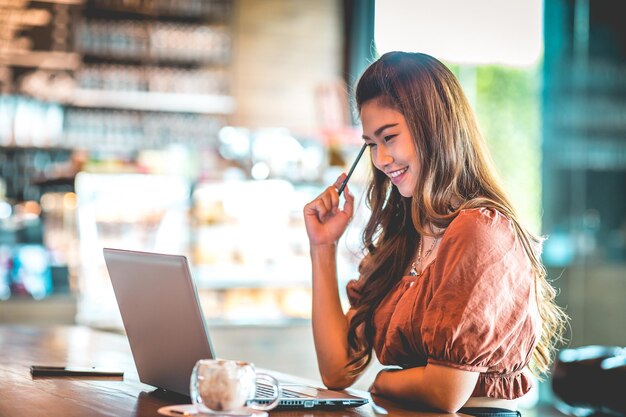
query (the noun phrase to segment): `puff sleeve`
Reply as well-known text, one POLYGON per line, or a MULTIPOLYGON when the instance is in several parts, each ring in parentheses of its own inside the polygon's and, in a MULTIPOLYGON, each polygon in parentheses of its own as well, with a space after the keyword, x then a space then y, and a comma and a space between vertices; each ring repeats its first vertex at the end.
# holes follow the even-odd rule
MULTIPOLYGON (((509 220, 499 212, 487 208, 463 211, 450 225, 442 240, 437 257, 432 266, 430 291, 431 298, 424 312, 419 331, 428 363, 483 373, 498 369, 501 374, 508 361, 516 357, 514 368, 520 368, 527 364, 537 339, 536 310, 534 303, 534 293, 533 274, 530 261, 509 220)), ((521 369, 507 369, 504 374, 521 372, 521 369)))

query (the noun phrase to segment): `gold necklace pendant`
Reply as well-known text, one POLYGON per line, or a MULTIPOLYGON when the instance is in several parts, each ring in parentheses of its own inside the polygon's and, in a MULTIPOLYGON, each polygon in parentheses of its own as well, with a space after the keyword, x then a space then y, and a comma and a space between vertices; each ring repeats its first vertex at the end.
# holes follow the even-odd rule
MULTIPOLYGON (((421 266, 422 262, 422 244, 423 240, 421 237, 418 246, 418 252, 416 260, 412 262, 411 267, 409 272, 409 276, 420 276, 423 270, 417 270, 418 266, 422 267, 421 266)), ((428 258, 434 249, 439 239, 435 238, 430 248, 426 252, 424 259, 428 258)))

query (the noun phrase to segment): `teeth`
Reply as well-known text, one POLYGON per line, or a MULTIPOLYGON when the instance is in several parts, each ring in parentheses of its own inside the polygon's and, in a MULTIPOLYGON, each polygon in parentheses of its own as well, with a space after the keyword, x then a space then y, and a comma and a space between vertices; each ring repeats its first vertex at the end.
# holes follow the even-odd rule
POLYGON ((394 178, 402 174, 408 170, 408 167, 400 170, 394 171, 388 174, 390 176, 388 177, 394 178))

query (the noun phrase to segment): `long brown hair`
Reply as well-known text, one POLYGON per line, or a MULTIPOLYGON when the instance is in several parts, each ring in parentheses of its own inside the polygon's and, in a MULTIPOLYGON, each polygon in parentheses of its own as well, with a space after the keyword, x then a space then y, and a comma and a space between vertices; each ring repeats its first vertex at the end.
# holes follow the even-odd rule
POLYGON ((374 332, 373 318, 374 312, 383 298, 400 279, 415 253, 420 235, 433 235, 428 224, 445 229, 463 209, 483 207, 496 209, 511 221, 533 268, 538 309, 542 320, 542 330, 539 342, 532 354, 531 369, 538 377, 548 370, 556 344, 562 337, 566 315, 554 302, 556 291, 546 279, 546 273, 540 258, 542 239, 534 235, 521 225, 510 201, 500 184, 471 107, 453 73, 437 59, 422 53, 390 52, 383 55, 366 70, 358 82, 356 90, 356 103, 359 113, 364 103, 373 100, 398 111, 404 116, 415 143, 420 166, 419 178, 412 198, 403 198, 385 174, 375 168, 367 189, 366 202, 371 210, 371 215, 362 235, 365 256, 359 267, 362 282, 360 296, 348 329, 348 342, 352 360, 348 366, 353 374, 361 372, 371 360, 374 332))

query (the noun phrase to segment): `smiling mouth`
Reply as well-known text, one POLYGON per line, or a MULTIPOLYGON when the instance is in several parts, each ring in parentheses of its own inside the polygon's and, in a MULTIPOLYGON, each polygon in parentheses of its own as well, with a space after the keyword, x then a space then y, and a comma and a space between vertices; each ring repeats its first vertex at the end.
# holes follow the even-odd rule
POLYGON ((401 175, 407 171, 409 167, 405 167, 405 168, 399 170, 393 171, 387 174, 392 179, 397 177, 401 175))

